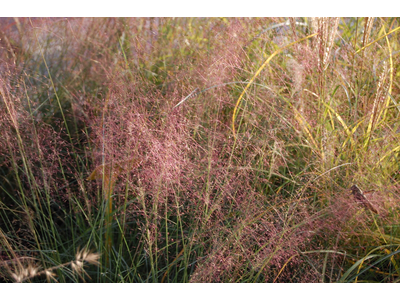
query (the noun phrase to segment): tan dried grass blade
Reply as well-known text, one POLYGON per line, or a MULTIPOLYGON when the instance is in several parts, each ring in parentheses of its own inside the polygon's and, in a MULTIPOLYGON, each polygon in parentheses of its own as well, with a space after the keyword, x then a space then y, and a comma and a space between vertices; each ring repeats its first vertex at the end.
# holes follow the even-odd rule
POLYGON ((363 206, 376 214, 378 214, 378 212, 375 208, 364 195, 360 188, 356 185, 354 185, 350 188, 353 194, 354 198, 355 201, 363 206))

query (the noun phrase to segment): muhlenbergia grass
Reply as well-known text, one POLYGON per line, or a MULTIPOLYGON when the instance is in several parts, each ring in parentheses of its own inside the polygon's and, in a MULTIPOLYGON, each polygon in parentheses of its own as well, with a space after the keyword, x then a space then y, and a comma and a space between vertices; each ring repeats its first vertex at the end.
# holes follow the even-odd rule
POLYGON ((90 18, 49 19, 2 18, 0 29, 0 276, 4 282, 394 282, 399 281, 399 137, 399 24, 396 18, 90 18))

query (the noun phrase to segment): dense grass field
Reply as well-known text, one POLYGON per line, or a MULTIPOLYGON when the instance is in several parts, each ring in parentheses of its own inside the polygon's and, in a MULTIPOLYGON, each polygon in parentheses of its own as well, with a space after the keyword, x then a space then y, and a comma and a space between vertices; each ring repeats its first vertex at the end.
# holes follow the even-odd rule
POLYGON ((400 103, 400 19, 396 18, 87 18, 2 18, 0 22, 0 280, 4 282, 394 282, 400 281, 400 103))

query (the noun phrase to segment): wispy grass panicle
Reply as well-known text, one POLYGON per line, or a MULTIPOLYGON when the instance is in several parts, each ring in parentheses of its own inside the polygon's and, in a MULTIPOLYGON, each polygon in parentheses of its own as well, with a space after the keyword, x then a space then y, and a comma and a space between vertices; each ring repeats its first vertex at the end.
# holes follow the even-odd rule
POLYGON ((16 282, 23 282, 30 281, 36 277, 45 276, 48 282, 54 281, 57 282, 55 271, 59 269, 69 267, 74 272, 78 275, 84 280, 83 275, 88 275, 84 269, 84 262, 94 265, 98 265, 100 256, 99 254, 91 252, 87 250, 83 249, 84 250, 78 250, 76 254, 75 259, 69 262, 45 269, 42 269, 42 267, 30 263, 26 265, 19 264, 11 274, 11 278, 16 282))
POLYGON ((330 57, 334 41, 338 30, 339 18, 314 17, 316 18, 311 18, 311 24, 313 31, 318 33, 315 39, 316 40, 315 44, 315 48, 319 56, 318 63, 319 61, 319 66, 321 70, 325 70, 328 68, 329 62, 330 57))

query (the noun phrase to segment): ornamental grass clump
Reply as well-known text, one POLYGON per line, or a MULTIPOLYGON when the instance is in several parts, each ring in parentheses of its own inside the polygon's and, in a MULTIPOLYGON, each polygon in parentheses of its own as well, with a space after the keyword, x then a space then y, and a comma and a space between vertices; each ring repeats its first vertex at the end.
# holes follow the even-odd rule
POLYGON ((8 18, 0 33, 0 128, 0 205, 1 253, 0 274, 3 281, 124 282, 396 282, 399 275, 398 189, 399 185, 399 134, 398 37, 400 24, 393 18, 180 18, 8 18), (95 249, 90 252, 75 249, 95 249))

